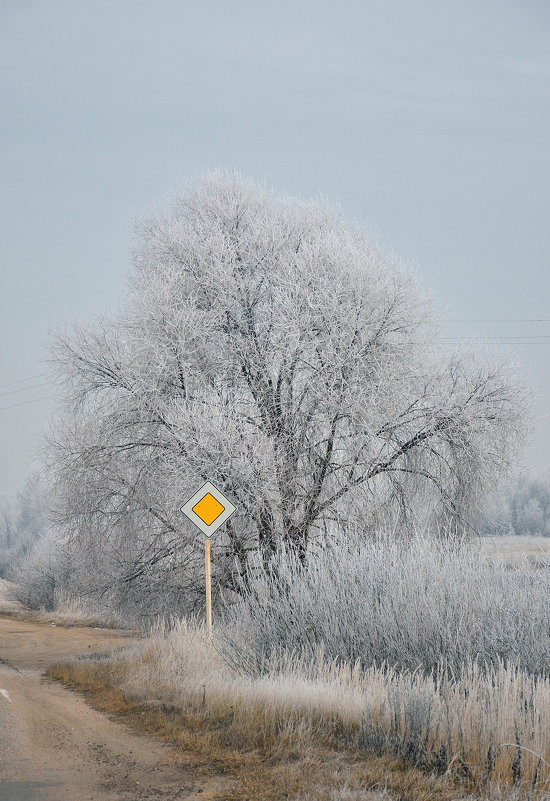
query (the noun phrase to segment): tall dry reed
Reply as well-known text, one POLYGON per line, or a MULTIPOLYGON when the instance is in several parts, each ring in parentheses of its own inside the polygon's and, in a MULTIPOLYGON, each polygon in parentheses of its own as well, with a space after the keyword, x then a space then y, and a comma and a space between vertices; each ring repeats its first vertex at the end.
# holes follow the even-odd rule
POLYGON ((272 652, 259 676, 243 675, 229 666, 217 647, 221 633, 215 631, 214 642, 209 642, 200 626, 184 620, 170 629, 159 627, 148 640, 126 653, 130 668, 125 686, 131 693, 148 699, 160 697, 175 704, 202 709, 205 716, 222 717, 229 732, 234 727, 253 746, 273 745, 278 739, 325 743, 337 747, 397 754, 416 765, 431 770, 455 772, 477 790, 495 786, 505 789, 515 788, 519 797, 546 792, 550 786, 550 679, 529 674, 513 664, 500 662, 488 669, 469 659, 455 674, 441 662, 429 675, 384 665, 363 668, 359 662, 351 664, 329 658, 321 646, 307 656, 287 651, 272 652))

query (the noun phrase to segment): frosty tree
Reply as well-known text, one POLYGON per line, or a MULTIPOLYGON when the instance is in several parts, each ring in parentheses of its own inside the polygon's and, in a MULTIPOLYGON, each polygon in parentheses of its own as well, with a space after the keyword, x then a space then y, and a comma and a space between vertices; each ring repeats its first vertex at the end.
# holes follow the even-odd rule
POLYGON ((243 570, 250 552, 260 549, 266 559, 284 541, 305 561, 309 549, 351 520, 367 529, 389 519, 403 527, 422 516, 433 525, 464 525, 474 500, 507 465, 521 430, 522 393, 510 368, 496 359, 482 361, 472 354, 441 347, 430 303, 406 273, 359 229, 348 224, 327 204, 281 199, 231 173, 206 176, 167 209, 140 223, 131 279, 122 310, 116 318, 78 327, 57 337, 54 355, 65 386, 65 409, 53 439, 61 519, 75 536, 104 539, 128 562, 124 580, 131 581, 148 571, 193 565, 195 534, 177 510, 183 501, 208 478, 240 505, 216 546, 218 578, 226 582, 234 565, 243 570))

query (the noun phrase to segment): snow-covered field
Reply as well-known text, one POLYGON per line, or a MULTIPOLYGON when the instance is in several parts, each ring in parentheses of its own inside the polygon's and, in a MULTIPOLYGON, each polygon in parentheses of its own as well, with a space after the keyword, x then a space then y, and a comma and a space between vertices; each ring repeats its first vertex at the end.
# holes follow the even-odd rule
POLYGON ((503 559, 511 564, 516 564, 525 559, 529 563, 535 565, 546 562, 550 565, 550 537, 532 536, 501 536, 499 537, 484 537, 477 540, 480 547, 488 556, 503 559))

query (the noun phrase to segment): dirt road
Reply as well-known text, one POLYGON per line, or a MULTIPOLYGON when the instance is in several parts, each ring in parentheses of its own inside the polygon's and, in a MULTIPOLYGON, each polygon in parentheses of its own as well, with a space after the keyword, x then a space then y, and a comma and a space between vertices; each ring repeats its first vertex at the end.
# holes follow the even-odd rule
POLYGON ((146 736, 136 735, 123 725, 90 708, 81 697, 46 679, 43 674, 49 664, 67 656, 98 652, 129 643, 128 633, 103 629, 67 628, 6 617, 0 611, 0 801, 139 801, 209 799, 223 790, 224 779, 192 777, 181 755, 171 748, 146 736))

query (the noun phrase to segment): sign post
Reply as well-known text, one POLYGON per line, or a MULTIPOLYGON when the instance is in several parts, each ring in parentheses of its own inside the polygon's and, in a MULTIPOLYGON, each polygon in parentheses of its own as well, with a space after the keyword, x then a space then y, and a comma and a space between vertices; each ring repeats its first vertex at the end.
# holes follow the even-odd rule
POLYGON ((211 482, 207 482, 179 509, 205 536, 205 573, 206 595, 206 620, 207 634, 211 637, 212 627, 210 538, 212 534, 236 511, 236 506, 219 490, 211 482))
POLYGON ((211 590, 211 570, 210 547, 210 538, 205 537, 205 570, 206 592, 206 617, 207 633, 211 637, 212 625, 211 590))

